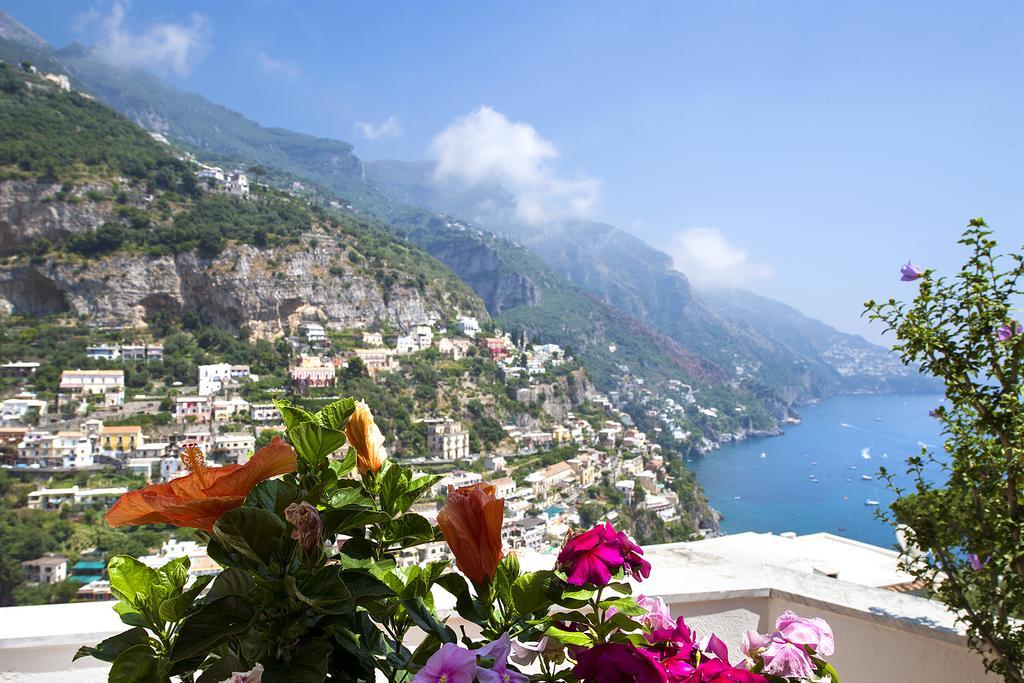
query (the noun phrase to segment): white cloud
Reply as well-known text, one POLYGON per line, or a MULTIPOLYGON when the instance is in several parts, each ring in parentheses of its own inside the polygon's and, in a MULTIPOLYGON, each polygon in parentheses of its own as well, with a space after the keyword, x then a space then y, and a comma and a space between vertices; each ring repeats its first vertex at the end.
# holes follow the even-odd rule
POLYGON ((117 65, 145 67, 159 71, 170 71, 178 75, 187 75, 206 52, 211 34, 209 23, 203 15, 192 13, 189 24, 157 22, 141 32, 133 32, 124 24, 128 6, 119 0, 115 0, 107 15, 95 9, 81 17, 80 26, 95 29, 98 35, 95 47, 96 53, 104 59, 117 65))
POLYGON ((471 186, 487 182, 497 182, 515 196, 516 212, 519 218, 534 224, 561 217, 585 215, 595 206, 600 192, 600 180, 586 176, 571 178, 562 177, 552 163, 559 157, 557 148, 527 123, 511 121, 501 113, 488 106, 483 106, 457 119, 433 139, 431 149, 438 162, 434 174, 436 181, 458 183, 471 186))
POLYGON ((296 78, 302 73, 299 67, 286 61, 273 58, 264 51, 259 51, 256 55, 257 62, 261 69, 268 75, 277 77, 296 78))
POLYGON ((391 115, 384 121, 378 124, 367 122, 356 122, 355 127, 359 134, 366 139, 371 141, 383 138, 394 137, 398 137, 403 133, 403 129, 395 115, 391 115))
POLYGON ((774 269, 768 264, 752 262, 744 250, 730 243, 723 233, 715 228, 699 227, 681 231, 672 236, 668 250, 674 261, 675 268, 697 284, 707 286, 726 285, 735 286, 774 276, 774 269))

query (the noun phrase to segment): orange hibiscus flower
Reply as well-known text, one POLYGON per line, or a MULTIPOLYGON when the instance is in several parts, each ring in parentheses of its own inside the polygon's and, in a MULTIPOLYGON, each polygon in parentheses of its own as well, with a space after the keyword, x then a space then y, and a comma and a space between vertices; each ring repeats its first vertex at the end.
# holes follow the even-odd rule
POLYGON ((437 521, 451 550, 455 556, 457 567, 477 585, 482 585, 485 579, 493 579, 498 565, 503 556, 501 535, 504 507, 504 499, 495 498, 495 487, 487 483, 480 483, 456 489, 449 486, 448 501, 438 514, 437 521))
POLYGON ((180 457, 191 473, 166 483, 150 485, 123 495, 107 513, 104 518, 113 527, 147 524, 166 524, 212 531, 214 523, 227 511, 241 506, 248 492, 262 481, 278 475, 297 471, 296 455, 292 447, 277 437, 267 446, 258 450, 246 464, 212 468, 205 467, 202 450, 195 444, 185 444, 180 457))

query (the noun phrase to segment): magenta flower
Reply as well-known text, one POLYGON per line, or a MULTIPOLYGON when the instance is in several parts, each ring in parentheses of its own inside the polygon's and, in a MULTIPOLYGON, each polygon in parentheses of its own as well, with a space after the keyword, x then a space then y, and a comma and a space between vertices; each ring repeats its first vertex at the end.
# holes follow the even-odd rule
POLYGON ((769 683, 765 677, 749 671, 732 667, 729 663, 716 659, 709 659, 701 663, 687 683, 769 683))
POLYGON ((923 276, 924 272, 922 269, 915 265, 908 259, 908 262, 901 267, 900 272, 902 281, 913 281, 918 279, 923 276))
POLYGON ((262 664, 256 663, 250 671, 246 672, 232 672, 230 676, 220 683, 261 683, 264 668, 262 664))
POLYGON ((578 653, 573 673, 581 683, 669 683, 668 676, 657 660, 652 654, 629 643, 602 643, 578 653))
POLYGON ((813 675, 814 667, 804 648, 791 642, 776 638, 772 640, 771 644, 763 651, 762 656, 764 663, 763 672, 767 674, 787 678, 807 679, 813 675))
POLYGON ((989 558, 986 558, 984 561, 980 560, 979 555, 970 552, 967 556, 969 565, 973 571, 979 571, 985 568, 989 562, 989 558))
POLYGON ((1010 323, 998 327, 996 333, 996 338, 1000 341, 1005 342, 1024 332, 1020 323, 1011 320, 1010 323))
POLYGON ((642 558, 643 552, 641 547, 633 542, 624 532, 618 531, 617 538, 622 553, 626 572, 630 574, 635 580, 639 581, 643 578, 649 578, 651 570, 651 564, 642 558))
POLYGON ((797 645, 810 647, 817 654, 823 656, 830 656, 834 654, 834 637, 831 628, 827 622, 820 618, 813 618, 809 619, 800 617, 791 611, 787 610, 777 619, 776 628, 781 638, 797 645))
POLYGON ((432 655, 418 672, 413 679, 413 683, 472 683, 476 672, 477 657, 475 653, 460 647, 452 643, 444 643, 437 652, 432 655))
POLYGON ((605 585, 617 571, 623 568, 637 580, 648 577, 650 573, 650 564, 641 557, 643 550, 629 539, 624 533, 616 531, 610 523, 605 523, 570 538, 563 547, 557 559, 557 567, 566 573, 568 583, 578 586, 588 584, 605 585))

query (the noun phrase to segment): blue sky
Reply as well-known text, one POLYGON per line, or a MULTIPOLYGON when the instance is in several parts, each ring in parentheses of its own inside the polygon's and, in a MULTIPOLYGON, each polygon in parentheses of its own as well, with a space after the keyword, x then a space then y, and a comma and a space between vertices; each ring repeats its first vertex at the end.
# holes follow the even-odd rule
POLYGON ((421 159, 442 154, 435 139, 484 111, 499 130, 517 134, 489 163, 528 189, 541 182, 561 189, 550 201, 567 203, 582 191, 585 215, 626 229, 674 255, 687 272, 704 282, 733 282, 789 303, 842 329, 878 337, 859 316, 863 300, 912 293, 898 282, 898 267, 906 259, 949 270, 960 264, 956 238, 969 217, 983 215, 1006 246, 1019 248, 1024 239, 1024 5, 1012 2, 742 2, 302 3, 252 1, 204 3, 7 2, 5 9, 56 46, 78 39, 106 44, 118 54, 159 71, 175 83, 268 124, 349 140, 363 158, 421 159))

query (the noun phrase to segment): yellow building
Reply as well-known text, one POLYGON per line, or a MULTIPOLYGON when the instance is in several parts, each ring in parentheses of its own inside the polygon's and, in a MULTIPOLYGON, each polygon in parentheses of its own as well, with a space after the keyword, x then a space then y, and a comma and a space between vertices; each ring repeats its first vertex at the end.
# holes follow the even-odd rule
POLYGON ((144 435, 140 426, 103 426, 100 431, 100 450, 111 452, 126 452, 133 451, 144 443, 144 435))

